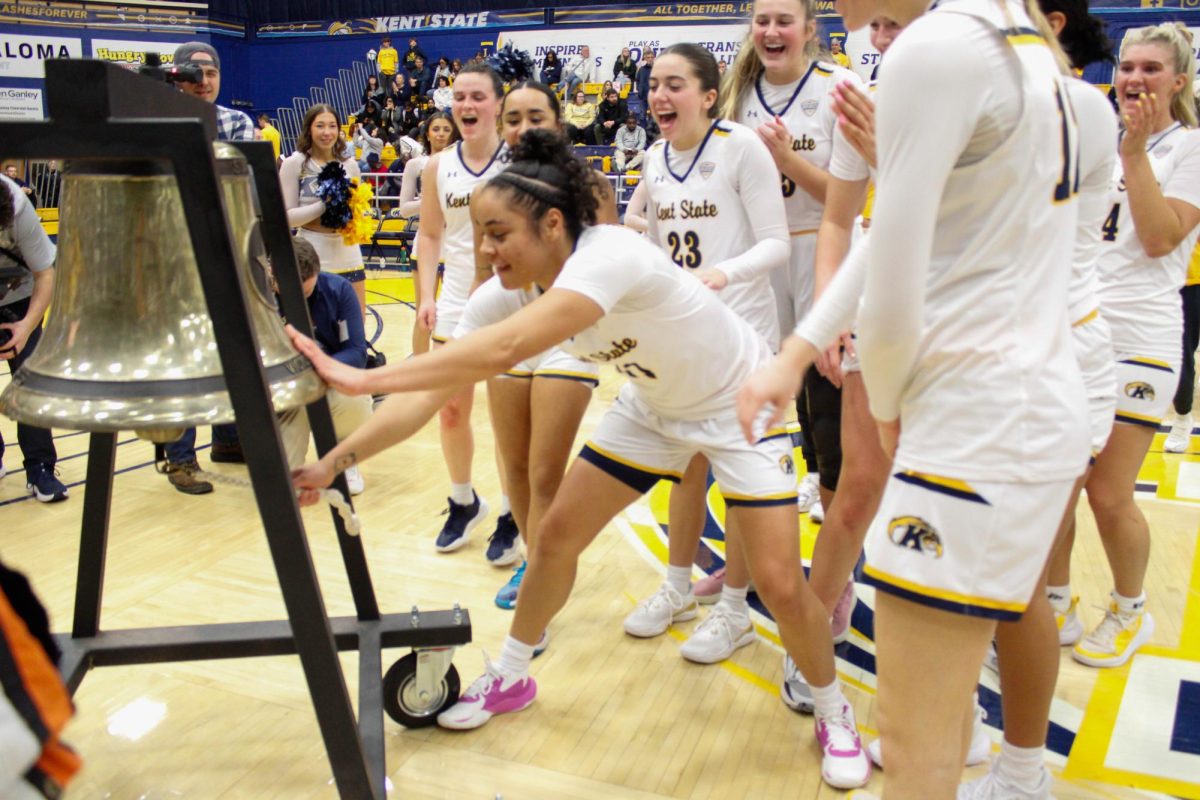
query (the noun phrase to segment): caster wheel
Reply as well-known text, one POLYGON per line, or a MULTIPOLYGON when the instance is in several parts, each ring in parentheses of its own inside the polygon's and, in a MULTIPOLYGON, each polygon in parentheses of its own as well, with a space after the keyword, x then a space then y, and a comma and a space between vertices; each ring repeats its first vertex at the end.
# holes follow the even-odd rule
POLYGON ((459 674, 454 666, 450 665, 445 675, 435 684, 434 691, 427 696, 422 696, 416 684, 417 655, 414 651, 395 662, 385 674, 382 685, 384 710, 396 722, 408 728, 420 728, 434 725, 438 714, 455 703, 459 697, 461 689, 459 674))

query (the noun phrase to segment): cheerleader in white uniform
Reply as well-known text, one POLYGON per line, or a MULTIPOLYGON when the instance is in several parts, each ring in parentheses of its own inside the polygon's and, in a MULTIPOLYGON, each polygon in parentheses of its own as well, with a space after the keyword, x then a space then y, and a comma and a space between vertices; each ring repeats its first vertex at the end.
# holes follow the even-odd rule
POLYGON ((630 379, 565 478, 534 539, 511 630, 498 659, 438 721, 451 729, 478 728, 497 714, 520 711, 533 703, 538 689, 528 670, 537 642, 570 593, 581 553, 615 515, 663 478, 677 480, 695 453, 708 457, 733 515, 746 532, 742 542, 758 591, 776 618, 784 645, 813 680, 823 778, 834 787, 851 788, 865 784, 871 770, 855 730, 853 711, 838 686, 825 612, 805 582, 799 564, 794 474, 787 432, 771 432, 749 445, 737 429, 733 395, 752 370, 770 359, 770 349, 760 336, 693 276, 684 273, 657 247, 623 226, 595 226, 594 176, 559 138, 531 130, 515 152, 513 165, 491 180, 472 205, 473 218, 484 231, 481 249, 502 285, 524 306, 506 319, 423 356, 372 371, 346 370, 293 330, 292 338, 330 384, 353 394, 380 390, 418 393, 389 399, 370 422, 316 463, 297 471, 295 479, 305 505, 318 501, 315 488, 329 486, 336 472, 412 434, 437 404, 452 388, 492 377, 558 344, 578 358, 611 364, 630 379))
MULTIPOLYGON (((756 133, 739 124, 715 120, 720 75, 711 52, 692 43, 671 46, 657 56, 650 80, 649 106, 663 134, 647 153, 642 182, 647 191, 647 236, 681 268, 697 277, 762 336, 773 350, 778 349, 779 333, 775 297, 768 277, 771 271, 786 267, 789 250, 786 217, 771 155, 756 133)), ((680 484, 671 490, 669 514, 669 563, 666 581, 655 594, 638 605, 623 622, 627 634, 646 638, 664 633, 672 622, 694 618, 697 611, 691 580, 692 563, 707 514, 707 461, 699 455, 688 467, 680 484)), ((747 584, 726 584, 721 600, 680 650, 685 659, 714 664, 755 639, 746 600, 747 584)))
MULTIPOLYGON (((465 66, 454 84, 452 114, 463 140, 430 158, 422 174, 421 224, 418 234, 418 324, 431 333, 435 345, 446 342, 453 335, 475 280, 476 268, 469 204, 473 188, 502 169, 502 145, 496 125, 503 85, 497 73, 483 63, 465 66), (435 299, 438 262, 444 262, 441 294, 435 299)), ((442 447, 451 483, 448 518, 435 543, 438 552, 452 552, 466 545, 472 532, 488 514, 488 503, 473 490, 471 480, 474 442, 470 419, 475 387, 467 386, 449 400, 439 416, 442 447)))
MULTIPOLYGON (((894 468, 866 542, 865 578, 876 586, 876 642, 881 730, 888 770, 888 797, 954 798, 974 720, 972 693, 997 620, 1017 620, 1035 595, 1056 528, 1089 455, 1085 392, 1071 340, 1066 268, 1074 248, 1077 131, 1055 55, 1056 46, 1033 28, 1047 29, 1038 9, 987 0, 946 0, 927 13, 924 1, 843 2, 839 6, 851 30, 879 12, 911 26, 893 45, 880 75, 877 112, 879 179, 870 237, 855 246, 842 272, 852 275, 856 258, 869 258, 858 337, 864 381, 886 454, 894 454, 894 468), (957 66, 952 73, 936 67, 948 59, 957 66)), ((767 401, 784 404, 817 350, 796 336, 788 341, 775 368, 756 376, 740 397, 745 426, 767 401)))
MULTIPOLYGON (((1179 292, 1186 278, 1188 260, 1200 231, 1200 140, 1192 91, 1195 60, 1185 30, 1171 23, 1128 31, 1122 44, 1115 86, 1124 127, 1099 244, 1099 311, 1111 328, 1117 375, 1116 424, 1087 481, 1087 494, 1114 577, 1114 587, 1104 619, 1073 648, 1074 659, 1089 666, 1112 667, 1124 664, 1153 635, 1153 618, 1145 610, 1144 580, 1149 559, 1151 532, 1134 499, 1135 478, 1176 388, 1181 357, 1182 317, 1179 292)), ((1067 616, 1064 627, 1082 628, 1072 614, 1067 555, 1062 556, 1051 578, 1051 591, 1060 596, 1058 610, 1067 616)))
POLYGON ((340 233, 322 225, 319 220, 325 211, 325 203, 316 195, 318 175, 328 162, 337 160, 341 163, 349 180, 360 178, 360 169, 353 157, 340 158, 340 154, 347 150, 336 111, 326 104, 315 104, 306 112, 296 150, 280 164, 280 180, 290 227, 298 228, 298 235, 311 243, 318 254, 322 270, 340 275, 350 281, 354 288, 365 318, 366 311, 365 290, 365 273, 361 251, 358 246, 346 244, 340 233))

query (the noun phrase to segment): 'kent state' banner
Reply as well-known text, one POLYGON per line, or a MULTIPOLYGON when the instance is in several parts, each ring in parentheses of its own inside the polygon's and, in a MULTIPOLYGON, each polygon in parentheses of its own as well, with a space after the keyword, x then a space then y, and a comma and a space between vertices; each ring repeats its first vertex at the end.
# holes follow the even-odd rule
POLYGON ((380 34, 390 32, 424 32, 531 25, 541 24, 546 19, 543 8, 518 11, 480 11, 468 13, 445 13, 417 14, 344 20, 262 24, 257 27, 256 34, 259 38, 298 36, 366 34, 380 34))

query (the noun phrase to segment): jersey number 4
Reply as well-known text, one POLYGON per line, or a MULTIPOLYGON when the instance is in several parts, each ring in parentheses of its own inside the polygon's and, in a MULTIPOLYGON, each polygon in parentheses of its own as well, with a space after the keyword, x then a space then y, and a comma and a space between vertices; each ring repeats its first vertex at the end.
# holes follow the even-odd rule
POLYGON ((1118 227, 1119 215, 1121 207, 1119 203, 1114 205, 1101 227, 1103 241, 1112 242, 1116 240, 1118 233, 1118 227))
POLYGON ((670 258, 679 266, 695 269, 701 267, 702 257, 698 235, 693 231, 686 231, 681 237, 677 232, 671 231, 667 237, 667 243, 671 250, 670 258))

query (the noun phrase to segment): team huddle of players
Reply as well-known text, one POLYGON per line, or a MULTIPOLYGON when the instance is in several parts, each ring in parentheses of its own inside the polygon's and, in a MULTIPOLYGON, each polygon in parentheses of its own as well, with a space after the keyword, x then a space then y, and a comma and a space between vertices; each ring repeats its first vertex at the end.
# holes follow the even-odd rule
MULTIPOLYGON (((1070 73, 1109 55, 1108 42, 1082 0, 850 0, 836 3, 849 30, 868 26, 884 60, 871 87, 840 67, 815 60, 815 7, 805 0, 756 0, 746 44, 723 80, 710 53, 688 43, 667 48, 654 62, 647 105, 662 133, 644 160, 645 236, 615 224, 611 189, 562 141, 557 98, 537 82, 507 87, 484 65, 464 69, 454 84, 453 114, 463 140, 428 160, 422 178, 419 272, 431 276, 444 259, 446 279, 440 298, 423 278, 418 319, 439 344, 429 353, 367 373, 339 365, 293 334, 329 383, 345 393, 393 393, 368 423, 295 477, 306 503, 340 471, 410 436, 437 413, 453 487, 439 550, 456 550, 488 512, 470 481, 472 386, 486 380, 505 500, 528 554, 496 602, 516 611, 498 659, 438 721, 465 730, 531 705, 537 693, 530 660, 548 646, 548 627, 571 593, 579 555, 614 516, 661 479, 673 481, 667 581, 624 620, 630 635, 651 637, 698 615, 697 595, 717 600, 681 650, 692 661, 717 662, 755 639, 745 598, 751 582, 777 625, 786 652, 783 701, 813 716, 824 781, 840 789, 864 786, 875 763, 886 768, 886 797, 1050 797, 1050 778, 1042 758, 1061 643, 1083 664, 1122 665, 1153 633, 1143 588, 1151 538, 1132 496, 1137 471, 1175 389, 1182 361, 1181 289, 1200 223, 1200 143, 1192 94, 1193 54, 1185 30, 1170 24, 1133 30, 1121 43, 1115 87, 1120 121, 1105 96, 1070 73), (834 667, 833 644, 845 631, 855 596, 851 573, 865 548, 864 581, 874 586, 880 740, 864 747, 834 667), (1086 636, 1068 582, 1075 504, 1084 485, 1115 576, 1110 609, 1086 636), (808 471, 817 474, 826 515, 808 579, 800 569, 796 476, 789 436, 775 425, 797 403, 808 471), (985 659, 1001 673, 1005 727, 1001 753, 983 778, 959 786, 962 765, 987 758, 972 694, 985 659), (691 566, 703 522, 709 469, 726 503, 726 562, 721 585, 694 586, 691 566), (605 362, 629 379, 568 470, 574 434, 605 362), (860 215, 873 190, 868 233, 860 215)), ((488 549, 495 564, 520 560, 520 544, 488 549)))

